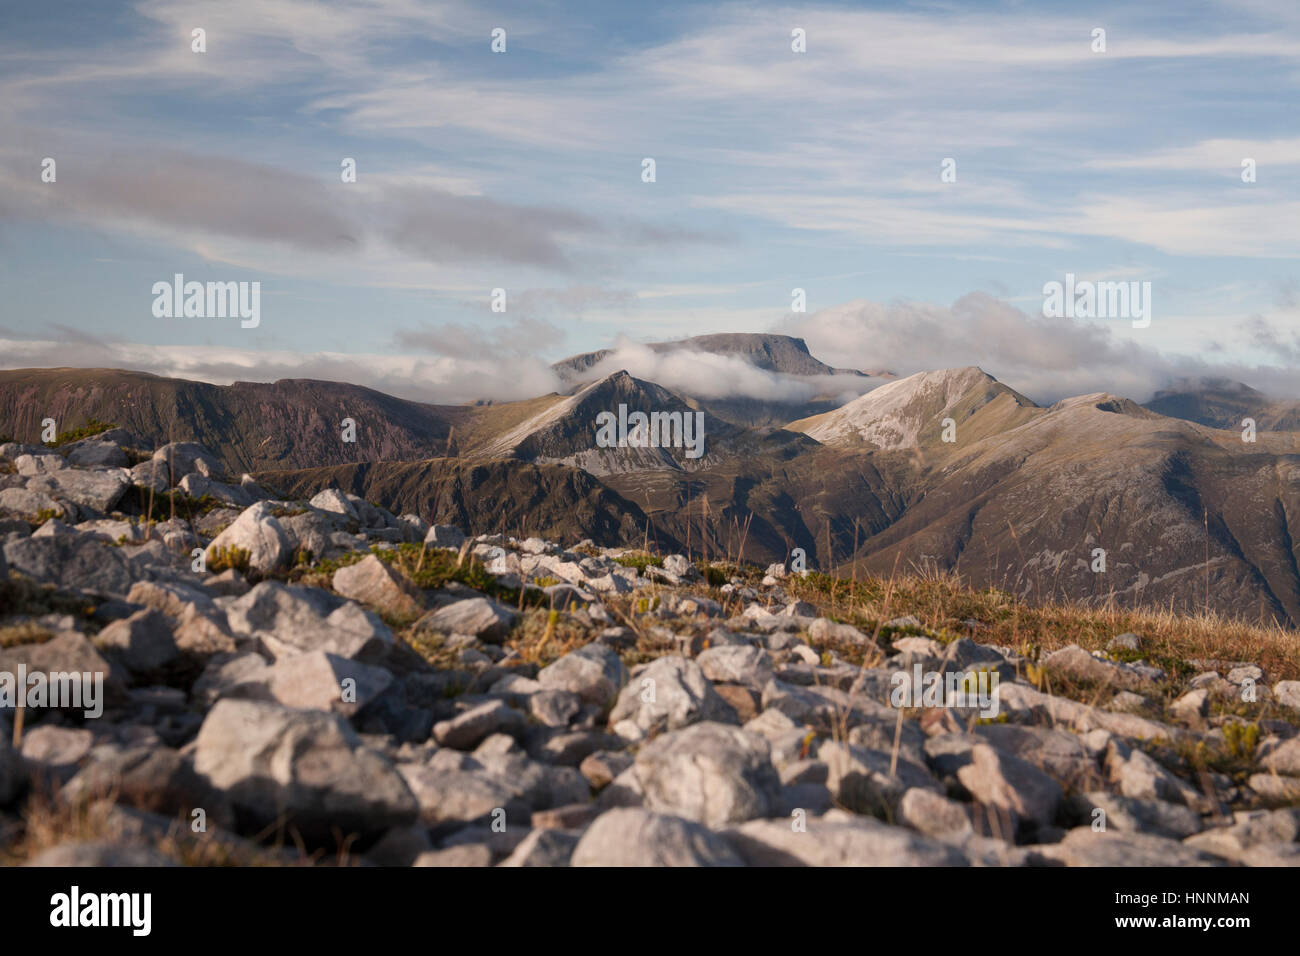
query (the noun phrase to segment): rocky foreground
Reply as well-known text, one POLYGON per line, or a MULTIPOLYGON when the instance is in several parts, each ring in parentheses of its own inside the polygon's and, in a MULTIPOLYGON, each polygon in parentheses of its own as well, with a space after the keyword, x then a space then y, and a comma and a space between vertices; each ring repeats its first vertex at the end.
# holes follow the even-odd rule
POLYGON ((1274 679, 1250 661, 1200 662, 1177 670, 1147 661, 1139 634, 1117 635, 1108 652, 999 647, 895 617, 864 629, 826 617, 782 565, 761 572, 591 545, 463 534, 329 488, 306 502, 279 501, 249 478, 225 480, 215 455, 189 442, 144 451, 135 437, 116 429, 57 447, 0 444, 0 672, 103 674, 103 715, 86 718, 82 707, 6 706, 0 719, 0 853, 28 865, 251 864, 507 865, 907 865, 911 866, 1292 865, 1300 862, 1300 681, 1274 679), (996 715, 951 698, 893 706, 898 673, 998 675, 996 715))

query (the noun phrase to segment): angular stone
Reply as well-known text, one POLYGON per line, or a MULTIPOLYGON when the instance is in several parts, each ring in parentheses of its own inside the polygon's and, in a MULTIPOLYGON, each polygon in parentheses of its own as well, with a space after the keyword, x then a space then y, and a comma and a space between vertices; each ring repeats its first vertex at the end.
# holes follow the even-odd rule
POLYGON ((620 693, 609 718, 610 727, 626 719, 646 734, 662 730, 676 730, 700 721, 736 722, 735 712, 715 691, 697 663, 680 657, 666 656, 655 660, 633 677, 620 693))
POLYGON ((527 825, 531 810, 505 782, 498 780, 481 770, 442 770, 427 766, 403 763, 397 766, 418 802, 420 819, 426 826, 439 827, 503 818, 507 827, 527 825), (504 815, 494 814, 499 809, 504 815))
POLYGON ((33 518, 44 512, 53 512, 61 516, 71 519, 75 512, 72 508, 57 501, 47 493, 19 487, 0 488, 0 511, 33 518))
POLYGON ((818 751, 818 758, 828 766, 827 786, 839 805, 854 812, 868 814, 891 814, 896 812, 898 802, 909 788, 918 788, 940 793, 942 788, 926 768, 900 756, 895 762, 891 753, 826 741, 818 751))
POLYGON ((335 591, 344 596, 396 617, 415 617, 421 610, 418 591, 408 579, 378 557, 372 554, 355 564, 341 568, 333 575, 332 584, 335 591))
POLYGON ((61 588, 88 591, 105 595, 126 595, 132 586, 132 573, 128 561, 119 548, 114 548, 96 535, 62 535, 42 538, 24 538, 4 544, 4 555, 11 571, 16 571, 40 583, 52 584, 61 588))
POLYGON ((392 632, 378 617, 355 604, 321 589, 281 584, 277 581, 264 581, 227 607, 227 618, 231 629, 235 634, 258 638, 277 657, 314 650, 324 651, 353 659, 382 658, 394 644, 392 632))
POLYGON ((1163 800, 1195 808, 1202 802, 1202 795, 1192 787, 1168 771, 1142 751, 1129 747, 1118 739, 1111 739, 1106 753, 1105 768, 1109 782, 1123 796, 1146 800, 1163 800))
POLYGON ((1274 699, 1280 704, 1295 710, 1300 710, 1300 681, 1290 680, 1283 680, 1274 685, 1272 689, 1274 699))
POLYGON ((771 762, 769 746, 764 738, 733 726, 708 721, 663 734, 641 748, 634 763, 648 809, 718 826, 768 815, 778 803, 781 781, 771 762))
POLYGON ((658 866, 743 866, 743 862, 727 840, 700 824, 677 817, 658 814, 639 808, 615 808, 607 811, 589 826, 573 850, 571 866, 637 867, 658 866))
POLYGON ((1077 645, 1069 645, 1044 657, 1042 663, 1048 670, 1076 678, 1131 690, 1142 686, 1150 681, 1152 675, 1131 665, 1122 664, 1096 657, 1077 645))
POLYGON ((328 488, 321 491, 311 498, 309 502, 310 507, 337 515, 347 520, 360 522, 360 516, 346 495, 342 492, 335 488, 328 488))
POLYGON ((129 603, 142 605, 178 620, 192 608, 212 612, 214 608, 211 596, 198 584, 191 585, 170 581, 155 581, 143 580, 135 583, 131 588, 126 599, 129 603))
POLYGON ((803 831, 794 829, 793 820, 754 820, 727 831, 726 835, 749 866, 846 866, 891 867, 969 866, 969 860, 955 847, 901 826, 891 826, 873 818, 832 810, 820 817, 808 817, 803 831))
POLYGON ((1154 835, 1110 830, 1103 832, 1093 831, 1089 825, 1070 830, 1060 843, 1035 847, 1041 855, 1061 861, 1070 866, 1115 867, 1200 867, 1226 865, 1223 859, 1177 841, 1154 835))
POLYGON ((129 459, 121 447, 112 441, 89 441, 79 442, 70 449, 67 456, 67 464, 84 468, 103 467, 128 467, 129 459))
POLYGON ((1266 769, 1273 772, 1289 776, 1300 777, 1300 737, 1293 737, 1270 748, 1261 758, 1261 765, 1266 769))
POLYGON ((152 609, 147 609, 107 625, 96 637, 94 643, 101 651, 118 660, 133 674, 145 674, 156 671, 170 664, 178 658, 180 651, 174 638, 171 624, 165 615, 152 609))
POLYGON ((769 655, 760 648, 748 645, 712 647, 702 651, 695 660, 710 681, 742 684, 761 692, 773 675, 773 666, 769 655))
POLYGON ((384 757, 364 747, 352 728, 339 716, 316 711, 294 710, 256 701, 220 700, 207 715, 194 745, 195 769, 228 795, 244 828, 256 832, 283 821, 311 844, 333 844, 342 836, 357 834, 364 840, 377 838, 390 828, 411 823, 419 810, 415 798, 403 778, 384 757))
POLYGON ((61 695, 80 695, 81 705, 68 708, 78 714, 126 701, 124 671, 104 658, 83 635, 70 631, 61 633, 43 643, 19 645, 0 651, 0 671, 16 675, 20 665, 25 665, 29 675, 38 671, 46 674, 69 675, 70 680, 59 680, 61 695), (95 683, 102 679, 102 695, 98 694, 95 683))
POLYGON ((273 516, 271 506, 263 501, 252 505, 244 510, 235 521, 212 541, 207 550, 207 560, 211 563, 223 549, 237 549, 248 552, 249 568, 265 572, 271 572, 287 568, 293 559, 292 547, 287 535, 277 519, 273 516))
POLYGON ((599 790, 611 783, 617 776, 633 766, 634 758, 631 754, 615 751, 599 751, 588 755, 582 761, 579 770, 592 788, 599 790))
POLYGON ((110 512, 131 486, 130 473, 123 469, 115 469, 103 471, 87 471, 66 469, 46 475, 31 478, 26 486, 29 491, 43 492, 52 496, 98 512, 110 512))
POLYGON ((619 692, 626 680, 626 672, 618 655, 611 647, 595 641, 565 655, 540 671, 536 679, 546 689, 572 692, 591 704, 602 707, 609 703, 619 692))
POLYGON ((977 744, 972 748, 971 762, 957 771, 958 780, 981 804, 1009 814, 1013 820, 1041 826, 1053 823, 1062 798, 1061 788, 1053 779, 1029 763, 985 744, 977 744))
POLYGON ((317 651, 286 657, 276 662, 264 676, 271 698, 286 707, 328 711, 351 717, 384 692, 392 683, 392 675, 383 668, 370 666, 335 655, 317 651))
POLYGON ((963 837, 973 835, 974 831, 966 806, 931 790, 920 788, 911 788, 906 791, 898 803, 897 822, 930 836, 939 837, 963 837))
POLYGON ((1075 795, 1068 799, 1068 811, 1080 824, 1090 826, 1098 819, 1104 819, 1106 828, 1122 832, 1145 833, 1181 840, 1201 831, 1201 819, 1199 814, 1185 806, 1158 800, 1141 800, 1101 791, 1075 795), (1097 818, 1095 810, 1104 811, 1104 817, 1097 818))
POLYGON ((499 700, 493 700, 463 711, 454 718, 436 723, 433 728, 433 735, 440 745, 459 750, 471 750, 490 735, 501 733, 518 735, 523 732, 526 720, 523 714, 499 700))
POLYGON ((459 600, 441 608, 424 621, 420 628, 443 633, 467 634, 488 643, 502 643, 518 618, 518 612, 486 596, 459 600))
POLYGON ((577 833, 558 829, 533 829, 505 861, 498 865, 502 867, 561 867, 568 866, 580 838, 577 833))

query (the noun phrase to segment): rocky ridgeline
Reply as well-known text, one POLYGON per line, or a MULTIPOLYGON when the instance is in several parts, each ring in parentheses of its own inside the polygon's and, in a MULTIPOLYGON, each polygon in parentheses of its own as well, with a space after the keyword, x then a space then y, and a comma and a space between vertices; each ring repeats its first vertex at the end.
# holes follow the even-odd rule
POLYGON ((791 597, 784 567, 711 584, 680 554, 649 564, 618 550, 463 534, 326 489, 306 503, 277 501, 248 478, 223 481, 215 456, 191 443, 140 453, 129 435, 113 431, 61 449, 0 445, 0 671, 103 673, 103 716, 36 706, 0 715, 0 840, 10 857, 40 865, 338 861, 396 865, 1270 865, 1300 863, 1300 681, 1274 682, 1249 662, 1198 674, 1166 708, 1154 704, 1175 678, 1141 660, 1141 638, 1122 634, 1108 655, 1069 646, 1033 662, 1008 649, 926 632, 915 619, 891 620, 871 636, 791 597), (960 706, 892 707, 893 675, 919 667, 929 673, 995 672, 1001 680, 996 718, 960 706), (1249 686, 1257 697, 1257 720, 1211 716, 1211 702, 1238 699, 1249 686), (1218 770, 1185 759, 1196 750, 1233 757, 1218 770), (1082 701, 1042 687, 1089 687, 1082 701), (437 587, 418 583, 433 565, 445 572, 437 587))

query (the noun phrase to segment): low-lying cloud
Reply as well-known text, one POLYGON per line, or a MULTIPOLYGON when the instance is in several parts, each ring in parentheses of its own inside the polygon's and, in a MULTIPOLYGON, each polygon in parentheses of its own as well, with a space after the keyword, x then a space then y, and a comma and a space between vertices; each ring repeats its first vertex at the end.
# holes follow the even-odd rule
POLYGON ((1144 403, 1163 385, 1183 379, 1214 377, 1243 381, 1273 396, 1300 396, 1300 378, 1290 341, 1261 318, 1248 327, 1259 345, 1268 346, 1279 364, 1254 366, 1162 351, 1116 336, 1104 324, 1030 314, 983 292, 967 294, 949 306, 911 302, 887 304, 857 300, 787 320, 776 330, 804 338, 815 357, 839 367, 886 368, 900 375, 935 369, 975 365, 1041 404, 1071 396, 1106 391, 1144 403))

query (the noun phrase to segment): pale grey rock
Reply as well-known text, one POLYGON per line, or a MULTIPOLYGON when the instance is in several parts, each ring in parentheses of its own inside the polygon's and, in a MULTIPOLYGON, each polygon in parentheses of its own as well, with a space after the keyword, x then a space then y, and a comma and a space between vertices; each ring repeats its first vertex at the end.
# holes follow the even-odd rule
POLYGON ((743 861, 724 837, 695 822, 638 808, 617 808, 606 811, 589 826, 573 850, 571 866, 635 867, 660 866, 743 866, 743 861))
POLYGON ((411 582, 373 553, 355 564, 343 567, 334 573, 332 584, 335 591, 344 596, 398 617, 412 617, 420 613, 421 607, 417 590, 411 582))
POLYGON ((984 744, 976 744, 971 750, 971 761, 957 770, 957 779, 984 806, 1010 814, 1012 819, 1040 826, 1052 824, 1062 798, 1061 788, 1052 778, 1028 762, 984 744))
POLYGON ((548 828, 549 829, 533 829, 516 848, 509 857, 498 865, 502 867, 561 867, 568 866, 580 839, 580 834, 575 832, 548 828))
POLYGON ((124 450, 116 442, 91 439, 77 443, 69 449, 66 460, 69 465, 84 468, 109 467, 121 468, 129 466, 129 460, 124 450))
POLYGON ((233 523, 216 537, 207 548, 207 559, 210 563, 223 548, 238 549, 248 552, 250 568, 265 572, 271 572, 286 569, 293 561, 293 549, 288 536, 272 513, 272 507, 265 501, 254 504, 245 509, 233 523))
POLYGON ((710 681, 736 683, 761 691, 773 676, 773 666, 770 656, 762 649, 748 644, 727 646, 711 647, 701 652, 696 658, 696 662, 710 681))
POLYGON ((818 759, 826 764, 829 770, 827 785, 838 805, 855 812, 866 814, 894 814, 904 793, 911 788, 927 789, 937 793, 943 792, 941 786, 925 767, 900 756, 895 760, 890 752, 868 749, 829 741, 823 743, 818 751, 818 759))
POLYGON ((1274 699, 1283 706, 1300 711, 1300 681, 1290 680, 1284 680, 1275 684, 1272 689, 1274 699))
POLYGON ((522 734, 526 723, 524 715, 501 701, 496 700, 483 703, 462 712, 450 719, 435 723, 432 734, 440 745, 460 750, 471 750, 490 735, 502 733, 514 735, 522 734))
POLYGON ((626 681, 626 672, 618 655, 613 649, 599 642, 593 642, 565 655, 541 670, 536 678, 544 689, 566 691, 577 694, 583 700, 597 706, 604 706, 616 696, 626 681))
POLYGON ((1069 866, 1114 867, 1202 867, 1227 865, 1224 859, 1175 840, 1149 834, 1109 830, 1102 832, 1092 830, 1090 826, 1071 829, 1059 843, 1034 847, 1042 856, 1061 861, 1069 866))
POLYGON ((103 513, 111 511, 131 486, 131 475, 124 468, 98 471, 86 471, 75 469, 66 469, 28 479, 27 491, 41 492, 82 507, 103 513))
POLYGON ((424 629, 449 634, 454 633, 470 635, 490 644, 504 641, 519 616, 516 611, 491 598, 485 597, 459 599, 441 608, 428 617, 420 627, 424 629))
POLYGON ((969 860, 959 849, 905 827, 891 826, 873 818, 832 810, 820 817, 807 817, 804 831, 795 829, 793 820, 753 820, 727 831, 726 836, 749 866, 839 866, 894 867, 969 866, 969 860))
POLYGON ((1159 800, 1136 799, 1102 791, 1093 792, 1074 795, 1067 800, 1070 814, 1082 825, 1092 826, 1095 820, 1104 820, 1106 829, 1126 833, 1145 833, 1181 840, 1201 831, 1201 816, 1188 807, 1159 800), (1104 817, 1096 817, 1095 810, 1104 811, 1104 817))
POLYGON ((644 790, 646 808, 717 826, 768 815, 778 803, 781 781, 771 762, 769 747, 765 739, 734 726, 704 721, 679 730, 666 732, 641 748, 635 759, 635 770, 644 790))
POLYGON ((105 654, 119 661, 133 674, 143 674, 153 672, 174 662, 180 655, 169 619, 158 611, 147 609, 107 625, 96 637, 94 643, 105 654))
POLYGON ((219 700, 207 714, 194 745, 194 769, 225 793, 250 830, 257 831, 285 820, 310 843, 332 843, 341 834, 375 838, 392 827, 410 824, 417 814, 416 798, 390 761, 365 746, 342 717, 317 711, 295 710, 257 701, 219 700))
POLYGON ((377 616, 348 601, 321 589, 281 584, 276 581, 263 581, 245 595, 235 600, 227 609, 227 619, 234 634, 258 638, 276 658, 308 651, 323 651, 354 659, 381 658, 395 644, 392 632, 377 616))
POLYGON ((736 722, 735 712, 717 693, 696 662, 677 656, 666 656, 657 659, 633 676, 620 693, 609 718, 610 727, 625 719, 644 733, 678 729, 700 721, 736 722))
POLYGON ((348 718, 355 715, 392 685, 392 675, 383 668, 370 666, 332 654, 316 651, 286 657, 276 662, 264 676, 270 698, 287 707, 335 712, 348 718))

